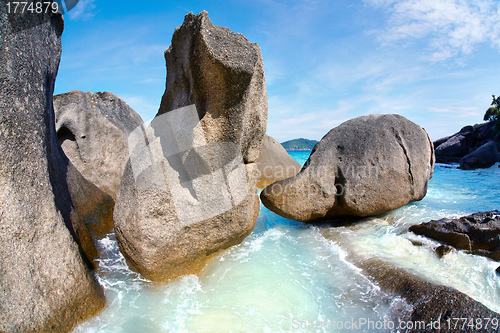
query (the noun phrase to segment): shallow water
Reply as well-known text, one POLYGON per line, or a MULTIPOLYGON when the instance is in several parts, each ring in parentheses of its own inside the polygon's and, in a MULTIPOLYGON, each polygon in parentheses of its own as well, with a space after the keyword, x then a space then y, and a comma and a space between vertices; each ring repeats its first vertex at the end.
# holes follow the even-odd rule
MULTIPOLYGON (((409 307, 404 300, 389 297, 361 274, 360 270, 346 260, 346 250, 380 257, 430 280, 455 287, 482 302, 493 310, 500 311, 500 283, 494 271, 498 264, 489 259, 453 251, 439 260, 433 251, 437 243, 405 232, 408 226, 433 219, 495 209, 500 206, 500 170, 497 166, 479 171, 463 171, 438 165, 429 187, 428 195, 420 202, 410 204, 393 212, 352 225, 336 228, 328 232, 334 240, 328 240, 321 235, 325 230, 279 217, 262 206, 254 231, 242 244, 232 247, 212 260, 201 273, 182 277, 163 284, 153 284, 128 269, 112 233, 99 242, 100 249, 105 255, 96 274, 106 293, 108 306, 101 314, 79 325, 74 332, 241 332, 312 331, 304 328, 304 323, 314 321, 325 323, 363 318, 374 321, 392 318, 395 313, 404 313, 409 307), (414 246, 411 240, 419 240, 424 246, 414 246)), ((308 152, 290 152, 302 165, 307 158, 308 152)), ((333 331, 320 326, 315 331, 333 331)))

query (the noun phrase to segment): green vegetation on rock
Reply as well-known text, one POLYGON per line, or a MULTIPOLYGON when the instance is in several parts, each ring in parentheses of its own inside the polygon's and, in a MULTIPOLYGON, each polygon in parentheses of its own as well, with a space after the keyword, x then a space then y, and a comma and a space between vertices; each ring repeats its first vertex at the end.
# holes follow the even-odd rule
POLYGON ((281 143, 283 147, 287 150, 312 150, 312 149, 318 141, 301 138, 297 139, 290 140, 282 143, 281 143))
POLYGON ((490 121, 495 122, 495 133, 500 133, 500 95, 499 97, 495 97, 495 95, 492 95, 493 99, 491 106, 486 112, 484 116, 484 120, 486 121, 490 121))

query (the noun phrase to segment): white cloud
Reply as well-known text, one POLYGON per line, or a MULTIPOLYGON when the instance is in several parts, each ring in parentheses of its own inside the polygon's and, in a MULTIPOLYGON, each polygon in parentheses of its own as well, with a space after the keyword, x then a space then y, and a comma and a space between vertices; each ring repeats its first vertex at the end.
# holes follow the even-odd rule
POLYGON ((470 54, 479 44, 487 43, 500 49, 500 17, 499 6, 496 1, 486 0, 469 1, 463 0, 404 0, 400 1, 364 0, 368 4, 386 9, 391 15, 385 29, 376 31, 379 39, 385 43, 393 43, 414 40, 424 40, 431 52, 431 59, 435 61, 445 60, 457 55, 470 54))
POLYGON ((430 107, 427 109, 431 112, 439 114, 448 115, 457 118, 472 118, 472 117, 476 119, 481 120, 485 110, 480 109, 477 107, 468 107, 450 106, 447 107, 430 107))
POLYGON ((157 78, 148 78, 134 82, 136 84, 142 84, 161 83, 165 80, 161 80, 157 78))
POLYGON ((143 121, 147 122, 154 118, 157 112, 159 107, 159 103, 160 99, 156 101, 152 101, 142 96, 124 95, 120 96, 126 103, 142 117, 143 121))
POLYGON ((73 20, 88 20, 95 16, 95 11, 96 7, 94 3, 95 0, 79 0, 78 4, 72 9, 68 12, 69 18, 73 20))

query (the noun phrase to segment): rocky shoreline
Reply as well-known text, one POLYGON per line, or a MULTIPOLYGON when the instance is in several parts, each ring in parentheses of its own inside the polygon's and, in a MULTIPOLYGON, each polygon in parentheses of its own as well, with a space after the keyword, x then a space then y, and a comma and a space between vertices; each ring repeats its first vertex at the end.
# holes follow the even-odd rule
MULTIPOLYGON (((431 282, 378 257, 374 257, 369 254, 361 254, 357 252, 356 248, 339 238, 337 219, 318 223, 317 227, 321 229, 322 236, 337 243, 340 242, 347 253, 346 258, 349 262, 362 270, 364 276, 368 278, 385 293, 391 294, 395 297, 400 297, 411 306, 403 308, 396 307, 390 320, 396 323, 400 322, 425 323, 426 327, 414 327, 411 332, 449 331, 456 332, 488 332, 492 330, 469 328, 462 330, 448 326, 456 318, 464 318, 473 316, 479 318, 500 318, 500 314, 493 311, 464 293, 452 287, 431 282)), ((366 223, 358 221, 350 221, 356 223, 366 223)))
POLYGON ((491 332, 491 328, 485 328, 479 329, 474 326, 461 329, 453 326, 456 318, 494 318, 500 321, 500 315, 463 293, 453 288, 428 282, 402 269, 381 260, 372 258, 355 260, 355 265, 361 268, 363 272, 385 291, 404 298, 412 307, 411 311, 402 314, 393 319, 394 322, 402 321, 421 322, 425 323, 426 327, 415 328, 410 332, 427 332, 431 331, 456 332, 491 332))
MULTIPOLYGON (((149 126, 145 126, 137 113, 112 93, 73 92, 52 96, 61 53, 62 15, 50 13, 20 17, 19 21, 9 20, 2 5, 0 15, 0 38, 8 44, 2 47, 0 74, 3 82, 0 97, 0 197, 0 332, 70 332, 77 323, 100 312, 105 306, 104 292, 93 274, 97 261, 96 241, 114 229, 118 245, 130 268, 150 281, 164 281, 184 275, 198 273, 214 255, 242 242, 253 230, 260 211, 258 188, 263 188, 261 199, 265 206, 283 217, 306 222, 313 222, 333 216, 372 216, 388 212, 425 197, 435 164, 434 146, 442 161, 459 162, 465 167, 479 165, 497 148, 497 139, 491 140, 489 124, 465 128, 455 135, 432 144, 425 129, 399 115, 369 115, 350 120, 333 129, 316 145, 303 168, 291 158, 280 144, 265 134, 268 110, 264 68, 260 47, 228 29, 213 24, 205 11, 195 15, 190 12, 172 36, 172 43, 165 53, 167 70, 166 85, 158 113, 149 126)), ((355 262, 385 289, 409 300, 414 305, 411 320, 464 315, 471 309, 482 316, 498 316, 479 303, 451 288, 433 285, 378 260, 353 258, 355 262)), ((498 237, 483 238, 484 229, 467 224, 474 216, 460 221, 467 230, 460 234, 454 229, 450 232, 457 241, 446 240, 452 246, 499 259, 498 237)), ((477 223, 488 225, 497 234, 497 213, 490 213, 477 223)), ((453 221, 443 221, 438 227, 445 230, 453 221)))
POLYGON ((460 168, 466 170, 471 170, 481 168, 488 168, 500 161, 500 136, 494 132, 495 122, 486 122, 488 123, 479 124, 472 126, 465 126, 458 132, 450 136, 434 141, 434 146, 437 163, 459 163, 460 168))
POLYGON ((500 262, 500 212, 496 211, 480 212, 454 219, 445 218, 440 220, 427 222, 410 227, 409 231, 419 235, 425 236, 450 246, 458 250, 462 250, 477 255, 485 256, 500 262))

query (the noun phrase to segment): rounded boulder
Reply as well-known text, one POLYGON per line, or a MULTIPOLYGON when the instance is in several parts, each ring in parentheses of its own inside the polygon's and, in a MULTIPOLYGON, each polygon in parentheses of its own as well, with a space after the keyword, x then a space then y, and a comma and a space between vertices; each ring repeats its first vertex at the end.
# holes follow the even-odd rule
POLYGON ((313 221, 322 218, 342 215, 359 216, 371 216, 381 214, 403 206, 412 201, 421 200, 426 194, 428 183, 433 174, 435 161, 433 144, 425 130, 402 116, 391 114, 362 116, 345 122, 329 132, 317 143, 303 169, 294 177, 277 182, 265 188, 261 194, 261 200, 266 207, 284 217, 301 221, 313 221))

